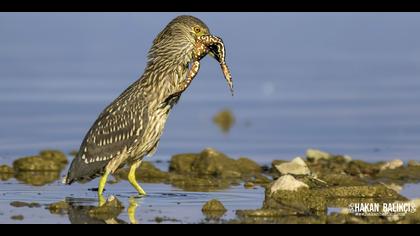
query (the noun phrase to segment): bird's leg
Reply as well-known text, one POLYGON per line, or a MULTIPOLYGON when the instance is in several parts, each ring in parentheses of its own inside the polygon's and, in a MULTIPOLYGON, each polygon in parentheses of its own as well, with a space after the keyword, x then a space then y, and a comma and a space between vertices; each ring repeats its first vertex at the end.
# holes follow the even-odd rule
POLYGON ((137 162, 132 165, 131 164, 130 170, 128 175, 128 179, 131 185, 138 191, 139 195, 146 195, 146 193, 138 183, 136 180, 136 175, 135 175, 137 168, 141 165, 142 161, 137 161, 137 162))
POLYGON ((129 219, 131 224, 138 224, 138 223, 135 216, 138 205, 135 198, 131 197, 130 197, 129 201, 128 214, 129 219))
POLYGON ((99 182, 98 191, 98 196, 99 206, 100 206, 104 205, 106 201, 103 195, 103 191, 105 187, 108 177, 110 173, 109 171, 106 171, 104 175, 101 178, 99 182))

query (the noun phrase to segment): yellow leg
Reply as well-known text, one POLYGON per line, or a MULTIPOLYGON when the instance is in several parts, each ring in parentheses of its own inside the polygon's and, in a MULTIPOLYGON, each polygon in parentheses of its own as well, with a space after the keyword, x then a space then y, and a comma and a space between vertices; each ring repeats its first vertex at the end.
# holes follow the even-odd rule
POLYGON ((99 206, 102 206, 106 201, 103 195, 103 191, 105 187, 109 174, 109 173, 107 170, 104 175, 101 178, 99 182, 98 191, 98 196, 99 206))
POLYGON ((139 195, 146 195, 146 193, 137 182, 136 179, 135 173, 137 168, 140 166, 142 161, 138 161, 130 167, 129 176, 128 174, 128 179, 131 185, 138 191, 139 195))
POLYGON ((135 217, 137 206, 138 208, 138 205, 136 201, 137 200, 132 197, 129 200, 128 214, 129 218, 131 224, 138 224, 138 223, 135 217))

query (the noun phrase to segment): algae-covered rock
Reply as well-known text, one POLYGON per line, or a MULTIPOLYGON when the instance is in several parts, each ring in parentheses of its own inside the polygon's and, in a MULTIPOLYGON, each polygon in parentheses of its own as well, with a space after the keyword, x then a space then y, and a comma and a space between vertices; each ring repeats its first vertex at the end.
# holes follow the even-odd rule
POLYGON ((382 171, 373 177, 373 179, 378 180, 385 182, 395 182, 403 184, 406 183, 415 183, 420 182, 420 166, 410 166, 408 167, 401 167, 397 169, 387 169, 382 171))
POLYGON ((260 165, 259 165, 254 161, 248 158, 242 157, 237 160, 236 159, 236 164, 242 174, 242 176, 253 176, 262 173, 262 169, 260 165))
POLYGON ((34 186, 41 186, 52 183, 55 181, 59 180, 60 176, 60 172, 50 171, 43 171, 45 172, 37 171, 20 171, 15 174, 15 178, 19 181, 24 182, 22 183, 28 184, 34 186))
POLYGON ((229 132, 229 131, 234 124, 235 123, 235 119, 233 114, 230 110, 226 109, 217 114, 217 115, 213 117, 213 122, 218 125, 222 132, 226 133, 229 132))
POLYGON ((246 182, 245 184, 244 182, 244 187, 248 189, 254 188, 255 186, 256 185, 252 182, 246 182))
POLYGON ((217 176, 222 177, 235 178, 239 178, 241 175, 241 170, 237 166, 235 160, 231 159, 224 154, 214 149, 208 148, 201 152, 199 159, 194 162, 193 166, 193 170, 199 175, 217 176))
POLYGON ((25 207, 32 208, 38 208, 42 206, 38 203, 32 202, 34 203, 29 203, 18 201, 14 201, 10 203, 11 206, 17 208, 25 207))
POLYGON ((10 217, 11 219, 16 221, 20 221, 24 220, 24 216, 22 215, 14 215, 10 217))
POLYGON ((68 163, 67 158, 65 154, 59 151, 51 150, 40 151, 40 153, 38 156, 34 156, 26 157, 18 159, 13 162, 13 166, 14 170, 19 172, 26 171, 54 171, 58 172, 65 168, 66 164, 68 163))
POLYGON ((43 157, 46 159, 54 161, 63 165, 64 166, 69 163, 68 162, 66 155, 62 152, 57 150, 44 150, 40 152, 39 156, 43 157))
POLYGON ((54 171, 58 172, 62 170, 63 167, 62 164, 50 159, 41 157, 42 156, 34 156, 30 157, 27 157, 19 159, 13 162, 13 166, 15 170, 19 172, 22 171, 54 171))
POLYGON ((307 160, 312 162, 316 162, 320 160, 328 160, 332 158, 334 156, 331 154, 320 150, 314 149, 308 149, 306 152, 306 156, 307 160))
POLYGON ((5 165, 0 165, 0 181, 6 181, 12 178, 13 178, 14 174, 14 171, 12 167, 5 165))
POLYGON ((214 211, 221 211, 225 212, 227 211, 223 204, 218 200, 217 199, 213 199, 207 202, 203 205, 202 210, 203 212, 214 211))
POLYGON ((14 174, 14 171, 12 167, 5 165, 0 165, 0 174, 14 174))
POLYGON ((170 164, 169 171, 172 172, 180 174, 189 174, 193 173, 193 168, 192 168, 195 161, 199 158, 199 154, 192 154, 188 153, 186 154, 182 154, 174 155, 171 159, 170 164))
MULTIPOLYGON (((168 173, 164 172, 157 168, 151 163, 146 161, 143 161, 139 168, 136 171, 136 176, 138 180, 144 182, 148 183, 153 182, 151 183, 158 182, 163 182, 168 179, 169 176, 168 173)), ((117 171, 114 175, 115 176, 122 179, 127 180, 128 178, 129 168, 125 168, 117 171)))
POLYGON ((203 214, 210 218, 219 218, 223 216, 227 210, 224 206, 219 200, 215 199, 214 199, 207 202, 203 205, 202 210, 203 214))
POLYGON ((254 176, 262 172, 262 168, 255 162, 247 158, 242 158, 235 160, 216 150, 208 147, 199 154, 180 154, 172 157, 170 165, 170 173, 187 174, 195 176, 211 176, 219 178, 241 178, 254 176))
POLYGON ((394 160, 384 163, 380 168, 381 171, 388 170, 392 170, 403 167, 404 164, 402 160, 401 160, 398 159, 394 160))
POLYGON ((309 168, 302 158, 298 157, 289 162, 283 163, 275 166, 276 170, 282 175, 288 175, 286 174, 297 175, 310 175, 311 173, 310 169, 309 168))
POLYGON ((284 175, 278 179, 271 185, 270 189, 271 193, 274 193, 278 191, 296 191, 300 189, 301 188, 308 188, 310 187, 306 184, 300 181, 295 179, 293 176, 289 175, 284 175))
POLYGON ((90 210, 89 209, 89 214, 91 217, 99 219, 104 220, 112 219, 117 217, 121 214, 124 209, 123 205, 118 199, 113 196, 109 197, 105 204, 99 207, 96 207, 90 210))
POLYGON ((408 167, 420 167, 420 162, 419 162, 415 160, 411 160, 409 161, 408 162, 408 167))
POLYGON ((56 214, 63 215, 68 213, 70 206, 66 201, 58 201, 60 202, 53 203, 48 206, 48 210, 49 210, 51 214, 56 214))
POLYGON ((225 189, 229 187, 233 184, 239 184, 239 181, 233 179, 217 178, 212 176, 202 177, 186 175, 171 174, 168 181, 170 183, 174 186, 182 189, 186 191, 195 191, 193 192, 200 191, 205 192, 218 190, 225 189))

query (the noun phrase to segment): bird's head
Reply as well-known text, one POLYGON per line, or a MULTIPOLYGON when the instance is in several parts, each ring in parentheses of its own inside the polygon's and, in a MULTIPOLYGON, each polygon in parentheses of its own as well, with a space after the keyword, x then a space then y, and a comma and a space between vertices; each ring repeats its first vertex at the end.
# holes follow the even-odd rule
POLYGON ((226 79, 228 82, 232 92, 232 82, 230 73, 225 62, 225 52, 224 45, 221 39, 215 36, 212 36, 209 29, 206 24, 196 17, 183 15, 175 18, 157 35, 149 52, 148 68, 154 71, 167 72, 179 71, 179 68, 186 70, 193 61, 193 60, 198 61, 207 54, 219 61, 226 79))
POLYGON ((175 18, 161 31, 153 41, 153 45, 149 52, 149 61, 156 62, 161 60, 165 63, 173 63, 181 61, 191 61, 193 50, 195 46, 197 38, 204 35, 209 35, 210 31, 206 24, 199 19, 192 16, 183 15, 175 18))

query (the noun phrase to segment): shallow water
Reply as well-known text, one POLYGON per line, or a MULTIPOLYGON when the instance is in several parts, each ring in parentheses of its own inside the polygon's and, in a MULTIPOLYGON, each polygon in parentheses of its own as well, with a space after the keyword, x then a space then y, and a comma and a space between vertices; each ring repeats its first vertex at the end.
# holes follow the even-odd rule
MULTIPOLYGON (((368 161, 388 160, 398 158, 404 160, 420 160, 420 50, 420 13, 197 13, 209 26, 214 34, 222 36, 227 48, 227 61, 232 71, 236 92, 232 99, 217 63, 213 60, 205 58, 199 75, 171 113, 158 150, 153 159, 167 161, 173 154, 200 151, 206 147, 213 147, 233 157, 246 156, 262 164, 268 164, 274 159, 289 159, 304 154, 306 149, 315 148, 368 161), (228 134, 223 134, 212 122, 212 117, 223 108, 230 108, 235 115, 236 123, 228 134)), ((77 149, 86 132, 101 110, 141 75, 145 64, 147 51, 154 37, 164 25, 179 13, 0 13, 0 163, 10 164, 17 157, 36 154, 43 149, 58 149, 67 152, 77 149)), ((183 222, 197 222, 203 219, 198 210, 205 201, 214 197, 224 198, 230 211, 240 204, 261 205, 260 190, 245 190, 239 187, 217 193, 186 193, 187 197, 175 197, 187 210, 174 205, 175 199, 161 197, 164 192, 181 193, 167 185, 145 185, 151 194, 138 209, 147 213, 138 217, 143 223, 152 220, 156 215, 169 216, 175 212, 187 212, 183 222), (162 214, 147 210, 150 204, 162 214)), ((25 222, 69 222, 66 217, 52 217, 44 209, 11 209, 6 201, 19 198, 38 201, 45 204, 64 199, 70 194, 82 204, 90 204, 94 194, 85 191, 95 183, 67 188, 57 184, 35 188, 12 182, 0 182, 2 194, 0 220, 10 221, 10 213, 25 212, 25 222)), ((131 189, 118 185, 112 187, 114 192, 123 194, 122 200, 126 205, 131 189)), ((419 185, 410 185, 403 191, 411 198, 420 196, 419 185)))
MULTIPOLYGON (((17 223, 11 216, 18 215, 24 215, 24 220, 17 222, 25 223, 104 223, 94 218, 85 216, 89 220, 84 222, 75 220, 83 217, 82 209, 91 206, 97 206, 97 201, 96 192, 87 191, 88 188, 96 187, 94 182, 84 185, 74 185, 67 187, 57 183, 42 187, 33 187, 11 181, 6 183, 0 181, 0 223, 17 223), (60 215, 52 214, 46 208, 48 205, 63 200, 73 204, 74 209, 80 210, 70 214, 60 215), (40 208, 16 208, 9 205, 13 201, 36 202, 43 206, 40 208)), ((138 205, 135 216, 138 223, 158 223, 155 218, 160 218, 164 219, 163 223, 198 223, 209 222, 206 216, 201 211, 203 204, 212 199, 218 199, 223 202, 228 211, 218 220, 227 220, 235 218, 235 211, 238 209, 256 209, 261 207, 264 196, 264 189, 260 187, 255 189, 246 189, 242 186, 235 186, 223 191, 209 192, 186 192, 168 185, 162 184, 141 184, 148 193, 146 197, 135 199, 138 205)), ((124 182, 108 186, 105 194, 116 196, 124 205, 125 209, 117 218, 126 223, 130 223, 127 212, 130 197, 135 196, 135 193, 128 183, 124 182)))

